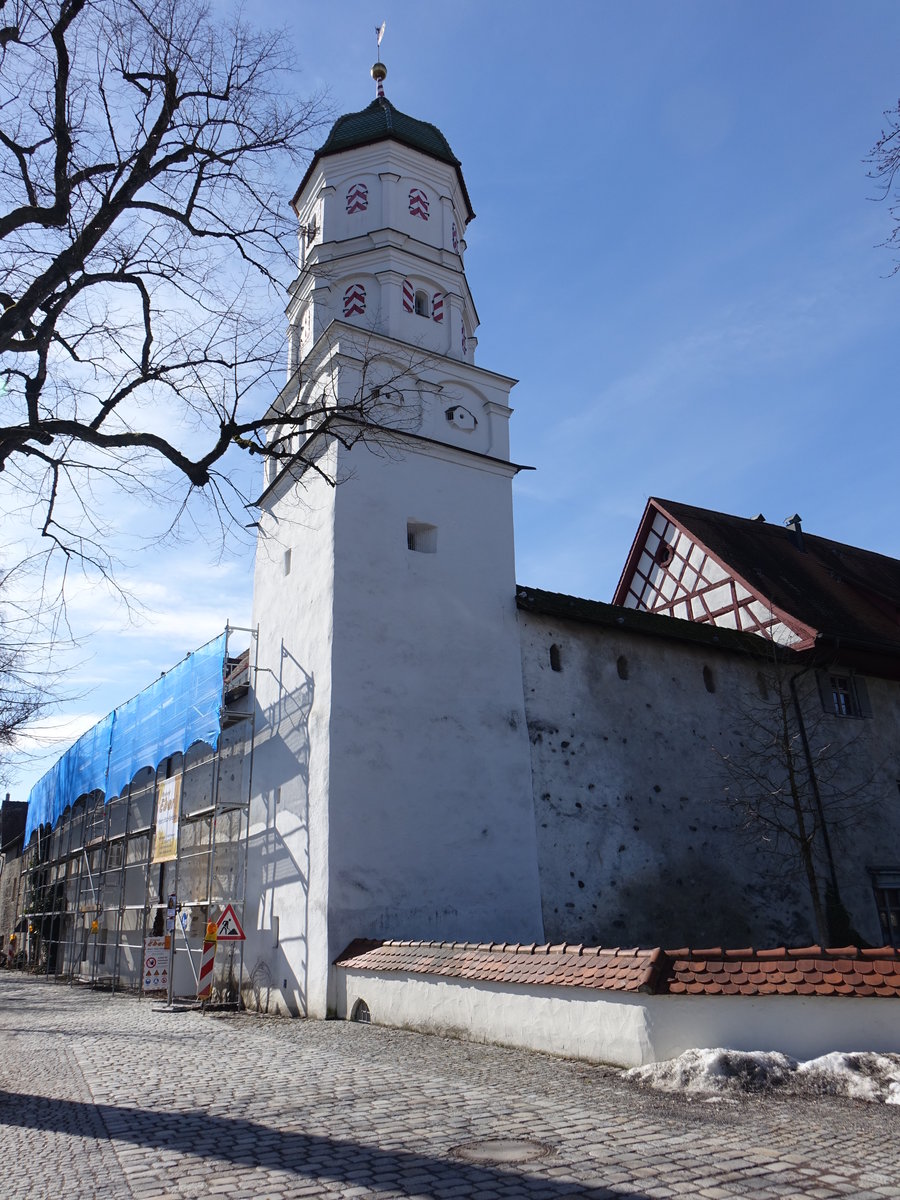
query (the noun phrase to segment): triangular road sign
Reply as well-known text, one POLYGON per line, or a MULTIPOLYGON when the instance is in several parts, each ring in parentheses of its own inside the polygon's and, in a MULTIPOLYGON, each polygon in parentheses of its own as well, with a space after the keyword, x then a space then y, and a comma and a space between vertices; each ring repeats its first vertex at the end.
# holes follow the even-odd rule
POLYGON ((238 941, 245 940, 245 935, 231 903, 228 903, 217 922, 217 936, 219 941, 226 940, 238 941))

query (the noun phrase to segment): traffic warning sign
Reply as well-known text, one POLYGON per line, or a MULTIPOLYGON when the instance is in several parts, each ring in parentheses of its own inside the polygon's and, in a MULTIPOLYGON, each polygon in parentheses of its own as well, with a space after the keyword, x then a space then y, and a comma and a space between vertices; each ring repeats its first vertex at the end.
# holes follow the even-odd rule
POLYGON ((245 935, 232 904, 228 903, 217 922, 217 935, 219 941, 238 941, 245 940, 245 935))

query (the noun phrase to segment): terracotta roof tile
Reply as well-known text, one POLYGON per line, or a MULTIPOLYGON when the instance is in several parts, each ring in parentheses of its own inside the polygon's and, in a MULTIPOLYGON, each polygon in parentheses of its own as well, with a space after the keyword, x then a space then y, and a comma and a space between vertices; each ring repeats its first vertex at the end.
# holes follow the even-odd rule
POLYGON ((665 994, 900 996, 900 952, 889 947, 863 950, 850 946, 822 951, 818 946, 792 948, 723 950, 719 948, 666 950, 557 944, 469 943, 355 940, 338 959, 337 965, 367 971, 437 975, 441 977, 496 982, 525 987, 548 986, 665 994))

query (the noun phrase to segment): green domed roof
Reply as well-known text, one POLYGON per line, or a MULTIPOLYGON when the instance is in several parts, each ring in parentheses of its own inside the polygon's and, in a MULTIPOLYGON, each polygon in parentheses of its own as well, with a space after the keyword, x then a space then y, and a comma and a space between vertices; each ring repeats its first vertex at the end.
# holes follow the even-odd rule
POLYGON ((391 138, 439 160, 457 167, 461 165, 440 130, 432 124, 411 117, 399 111, 386 98, 378 98, 362 111, 341 116, 335 123, 326 141, 317 153, 323 155, 391 138))
POLYGON ((458 177, 467 208, 467 219, 471 220, 474 214, 462 174, 460 162, 453 153, 445 137, 435 125, 419 120, 401 112, 385 98, 379 97, 361 111, 343 115, 335 122, 325 142, 315 153, 294 198, 295 202, 309 179, 318 160, 325 156, 391 139, 454 167, 458 177))

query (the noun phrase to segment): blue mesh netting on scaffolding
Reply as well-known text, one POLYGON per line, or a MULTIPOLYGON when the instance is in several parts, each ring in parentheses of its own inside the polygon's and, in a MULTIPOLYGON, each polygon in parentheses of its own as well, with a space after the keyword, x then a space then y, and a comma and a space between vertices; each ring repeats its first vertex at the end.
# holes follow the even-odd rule
POLYGON ((66 808, 81 796, 100 789, 106 800, 121 793, 141 767, 155 767, 164 758, 187 749, 196 742, 205 742, 215 750, 219 738, 227 632, 192 653, 132 699, 123 704, 85 733, 31 789, 25 835, 26 845, 34 829, 45 824, 55 825, 66 808))

